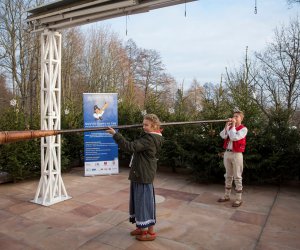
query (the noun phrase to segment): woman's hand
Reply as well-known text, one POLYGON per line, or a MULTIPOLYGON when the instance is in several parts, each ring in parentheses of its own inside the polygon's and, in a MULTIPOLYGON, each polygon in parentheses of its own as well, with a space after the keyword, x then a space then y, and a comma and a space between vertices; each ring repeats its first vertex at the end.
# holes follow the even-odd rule
POLYGON ((109 127, 107 128, 109 129, 105 131, 112 135, 114 135, 116 132, 113 128, 109 127))

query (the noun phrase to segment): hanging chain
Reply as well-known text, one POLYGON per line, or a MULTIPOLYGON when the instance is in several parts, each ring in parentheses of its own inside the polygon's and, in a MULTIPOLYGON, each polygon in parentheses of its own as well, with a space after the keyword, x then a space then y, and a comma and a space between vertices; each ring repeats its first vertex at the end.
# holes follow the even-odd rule
POLYGON ((125 17, 126 19, 126 37, 128 33, 128 14, 127 12, 125 17))
POLYGON ((186 16, 186 0, 185 1, 185 18, 186 16))
POLYGON ((257 0, 255 0, 255 3, 254 14, 257 14, 257 0))

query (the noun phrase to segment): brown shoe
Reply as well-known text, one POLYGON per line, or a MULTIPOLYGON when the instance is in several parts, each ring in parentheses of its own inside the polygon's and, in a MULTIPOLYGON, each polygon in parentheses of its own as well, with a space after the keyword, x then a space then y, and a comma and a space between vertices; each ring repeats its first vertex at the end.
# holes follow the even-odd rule
POLYGON ((151 233, 148 231, 142 231, 142 234, 141 235, 137 235, 136 238, 137 240, 142 241, 152 241, 156 239, 156 235, 153 231, 153 233, 151 233))
POLYGON ((134 236, 139 235, 143 234, 142 233, 142 230, 140 228, 136 228, 136 229, 130 232, 130 235, 134 236))
POLYGON ((238 207, 242 205, 240 204, 244 203, 240 200, 235 200, 232 205, 232 207, 238 207))
POLYGON ((218 201, 219 202, 225 202, 230 201, 230 198, 222 197, 223 198, 219 198, 218 201))

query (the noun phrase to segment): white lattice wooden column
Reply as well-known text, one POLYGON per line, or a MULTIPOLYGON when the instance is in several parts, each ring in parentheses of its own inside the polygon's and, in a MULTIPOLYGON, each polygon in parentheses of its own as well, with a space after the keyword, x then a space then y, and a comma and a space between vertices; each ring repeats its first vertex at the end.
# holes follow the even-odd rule
MULTIPOLYGON (((61 130, 61 45, 61 34, 53 31, 45 30, 41 35, 41 130, 61 130)), ((47 206, 51 205, 70 198, 68 195, 61 176, 61 139, 59 134, 58 136, 45 137, 41 139, 41 176, 34 200, 32 202, 47 206)))

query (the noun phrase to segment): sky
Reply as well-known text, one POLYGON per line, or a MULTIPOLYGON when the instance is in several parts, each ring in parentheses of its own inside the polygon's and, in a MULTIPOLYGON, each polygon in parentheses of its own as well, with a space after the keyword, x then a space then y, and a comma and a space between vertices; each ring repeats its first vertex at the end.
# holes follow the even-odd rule
POLYGON ((132 38, 139 48, 153 49, 160 53, 167 72, 175 78, 179 84, 184 84, 184 89, 188 88, 194 78, 201 84, 208 82, 216 84, 220 83, 221 75, 225 73, 225 68, 232 69, 239 68, 243 62, 247 45, 249 56, 264 50, 274 37, 275 28, 288 25, 291 19, 297 17, 300 9, 300 5, 288 6, 287 0, 257 0, 257 14, 254 14, 255 0, 201 0, 186 4, 186 18, 185 14, 185 5, 183 4, 151 11, 147 13, 129 16, 127 22, 127 36, 126 32, 126 17, 116 18, 100 22, 100 24, 108 26, 117 33, 124 42, 132 38))

